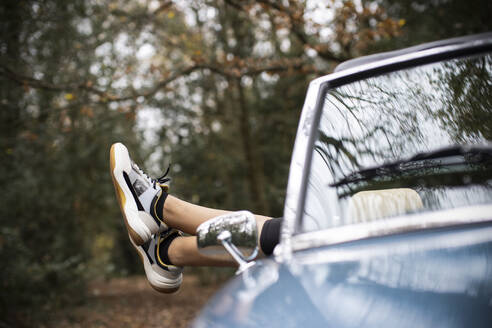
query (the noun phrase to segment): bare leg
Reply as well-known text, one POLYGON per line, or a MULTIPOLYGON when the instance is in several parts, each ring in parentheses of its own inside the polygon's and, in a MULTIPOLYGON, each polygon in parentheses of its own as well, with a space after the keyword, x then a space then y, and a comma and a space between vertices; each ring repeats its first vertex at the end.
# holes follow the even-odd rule
POLYGON ((168 257, 172 264, 178 266, 227 266, 232 267, 237 266, 236 262, 232 258, 228 259, 218 259, 206 256, 199 253, 195 236, 191 236, 189 237, 176 237, 171 243, 168 249, 168 257))
MULTIPOLYGON (((180 230, 191 235, 195 235, 197 227, 202 223, 210 219, 223 214, 229 213, 230 211, 214 209, 201 206, 186 202, 172 195, 168 195, 165 201, 163 211, 163 216, 165 223, 169 226, 180 230)), ((188 263, 185 265, 207 265, 212 266, 216 265, 229 266, 234 265, 235 261, 226 262, 222 262, 212 258, 201 255, 198 251, 196 244, 196 238, 174 243, 174 240, 168 251, 172 264, 181 265, 173 262, 171 252, 175 252, 176 260, 179 263, 188 263), (179 249, 182 245, 183 249, 179 249), (182 256, 186 257, 183 260, 182 256)), ((258 235, 258 245, 260 245, 260 236, 264 223, 272 218, 260 215, 254 215, 256 220, 258 235)), ((259 256, 263 258, 264 254, 260 247, 259 256)))
MULTIPOLYGON (((179 199, 169 194, 165 201, 163 211, 163 217, 166 224, 171 227, 176 228, 186 233, 194 235, 198 226, 202 223, 210 219, 223 214, 231 212, 229 211, 213 209, 189 203, 179 199)), ((259 215, 255 215, 256 223, 257 221, 258 232, 261 232, 261 230, 265 221, 271 219, 268 217, 259 215)))

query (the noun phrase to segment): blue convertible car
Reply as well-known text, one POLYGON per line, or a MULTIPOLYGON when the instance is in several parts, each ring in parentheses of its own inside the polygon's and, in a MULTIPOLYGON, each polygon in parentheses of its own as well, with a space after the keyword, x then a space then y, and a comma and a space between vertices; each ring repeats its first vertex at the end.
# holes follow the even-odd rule
MULTIPOLYGON (((334 73, 315 80, 310 84, 297 133, 290 170, 280 241, 271 257, 248 263, 240 257, 240 273, 212 298, 193 324, 197 327, 492 327, 492 32, 468 37, 446 40, 388 53, 365 57, 343 63, 334 73)), ((228 235, 220 235, 231 254, 240 252, 241 245, 228 235)))

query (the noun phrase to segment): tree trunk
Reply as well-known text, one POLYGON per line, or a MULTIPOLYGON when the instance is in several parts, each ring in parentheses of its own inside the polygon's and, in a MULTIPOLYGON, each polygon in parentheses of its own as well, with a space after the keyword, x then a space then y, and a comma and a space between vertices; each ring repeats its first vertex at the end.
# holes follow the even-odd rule
POLYGON ((258 154, 254 139, 251 134, 250 121, 249 123, 250 114, 242 86, 241 85, 239 77, 235 82, 238 95, 238 100, 240 112, 239 118, 240 130, 246 164, 248 170, 247 174, 249 186, 250 197, 254 204, 254 210, 261 214, 268 214, 269 208, 265 193, 263 172, 262 167, 262 160, 258 154))

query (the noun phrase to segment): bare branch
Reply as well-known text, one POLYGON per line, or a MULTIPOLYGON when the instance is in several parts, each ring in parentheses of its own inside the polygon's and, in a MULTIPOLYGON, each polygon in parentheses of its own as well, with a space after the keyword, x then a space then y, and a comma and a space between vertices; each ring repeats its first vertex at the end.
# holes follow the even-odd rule
POLYGON ((97 94, 101 96, 105 96, 105 92, 91 86, 90 82, 86 82, 78 84, 74 84, 58 85, 30 77, 15 73, 15 72, 3 65, 0 65, 0 76, 5 76, 20 85, 27 86, 34 88, 55 91, 72 91, 77 89, 84 90, 97 94))
POLYGON ((151 12, 143 11, 132 13, 119 8, 111 10, 110 13, 111 14, 115 16, 121 17, 125 17, 130 18, 134 20, 153 20, 161 13, 171 8, 174 2, 170 1, 164 1, 158 8, 151 12))
POLYGON ((287 13, 290 15, 292 15, 291 14, 290 10, 279 3, 277 2, 279 1, 273 1, 273 2, 266 0, 255 0, 256 2, 261 3, 279 11, 287 13))
POLYGON ((108 91, 100 90, 92 86, 90 82, 88 81, 81 83, 70 83, 62 85, 58 85, 48 82, 18 74, 6 67, 0 64, 0 76, 5 76, 11 80, 23 86, 26 86, 37 89, 41 89, 53 91, 58 91, 73 92, 77 90, 83 90, 98 95, 105 100, 100 102, 113 101, 122 101, 134 99, 141 97, 148 97, 153 95, 160 89, 164 87, 178 78, 189 74, 195 70, 200 69, 200 66, 193 66, 180 70, 176 71, 170 76, 158 82, 155 87, 148 91, 143 93, 135 93, 131 95, 118 97, 120 96, 111 95, 108 91))
MULTIPOLYGON (((322 58, 328 61, 339 63, 347 60, 351 58, 343 55, 336 54, 325 45, 313 41, 305 31, 304 28, 305 22, 302 13, 301 14, 293 12, 290 8, 282 5, 279 1, 263 0, 254 0, 254 2, 264 5, 285 15, 288 19, 290 23, 292 32, 302 44, 317 51, 318 55, 322 58)), ((242 5, 232 0, 224 0, 226 4, 239 10, 249 13, 249 11, 242 5)))
POLYGON ((230 0, 224 0, 225 3, 238 10, 245 11, 246 11, 244 7, 240 4, 235 2, 236 1, 230 0))
POLYGON ((125 101, 135 99, 141 97, 147 98, 153 96, 160 90, 164 88, 177 79, 188 75, 195 71, 205 70, 209 70, 214 73, 229 78, 240 78, 244 76, 256 76, 264 72, 271 73, 279 73, 291 71, 303 72, 301 74, 310 74, 323 75, 327 72, 321 72, 312 66, 297 60, 292 62, 272 63, 262 66, 255 67, 254 65, 246 66, 242 65, 238 66, 232 65, 228 66, 220 63, 205 63, 195 64, 175 71, 169 76, 159 81, 150 89, 144 92, 134 92, 130 95, 120 96, 113 95, 108 91, 101 90, 92 86, 89 80, 81 83, 68 83, 63 85, 59 85, 22 75, 16 73, 7 67, 0 65, 0 76, 4 76, 22 86, 27 86, 36 89, 65 92, 74 92, 78 90, 83 90, 101 97, 100 103, 125 101))
POLYGON ((166 10, 167 9, 173 5, 172 1, 165 1, 151 14, 153 15, 157 15, 161 13, 161 12, 166 10))

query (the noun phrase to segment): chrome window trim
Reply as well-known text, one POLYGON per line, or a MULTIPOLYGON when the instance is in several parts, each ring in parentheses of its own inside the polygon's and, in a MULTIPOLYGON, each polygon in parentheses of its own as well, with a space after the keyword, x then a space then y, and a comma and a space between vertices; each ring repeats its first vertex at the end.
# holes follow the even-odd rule
MULTIPOLYGON (((289 262, 293 252, 302 249, 298 244, 309 238, 323 235, 333 229, 309 233, 304 233, 294 236, 302 219, 302 209, 304 205, 308 177, 311 160, 311 154, 310 149, 313 144, 324 101, 323 94, 328 89, 366 78, 421 65, 428 64, 442 60, 457 58, 492 51, 492 33, 485 35, 481 35, 478 39, 457 44, 436 47, 372 62, 337 72, 313 80, 309 85, 305 102, 303 106, 295 141, 290 165, 286 197, 284 207, 284 218, 281 230, 280 241, 274 252, 276 260, 280 262, 289 262)), ((337 242, 354 240, 358 236, 346 233, 344 239, 337 242)), ((377 231, 384 232, 380 229, 373 229, 371 236, 375 238, 377 231)), ((398 231, 404 231, 403 224, 398 231)), ((450 221, 449 225, 457 224, 450 221)), ((323 245, 330 245, 324 241, 323 245)), ((415 225, 411 224, 409 229, 415 225)))
POLYGON ((304 251, 296 253, 295 264, 310 265, 322 263, 329 263, 350 262, 390 255, 408 255, 408 253, 425 252, 436 250, 465 247, 485 243, 490 243, 492 240, 492 225, 479 223, 474 224, 461 225, 459 229, 442 229, 438 232, 430 234, 419 234, 419 236, 414 236, 418 242, 412 243, 401 243, 398 238, 386 239, 383 243, 375 242, 371 243, 369 239, 367 243, 341 244, 338 246, 317 248, 315 251, 309 251, 313 248, 304 251))
POLYGON ((419 213, 389 218, 385 220, 348 225, 317 231, 304 233, 293 236, 292 240, 293 244, 292 250, 297 251, 321 246, 332 245, 369 238, 385 236, 406 232, 411 232, 426 229, 441 228, 461 225, 466 224, 492 222, 492 205, 483 205, 479 206, 473 206, 423 213, 419 213))

